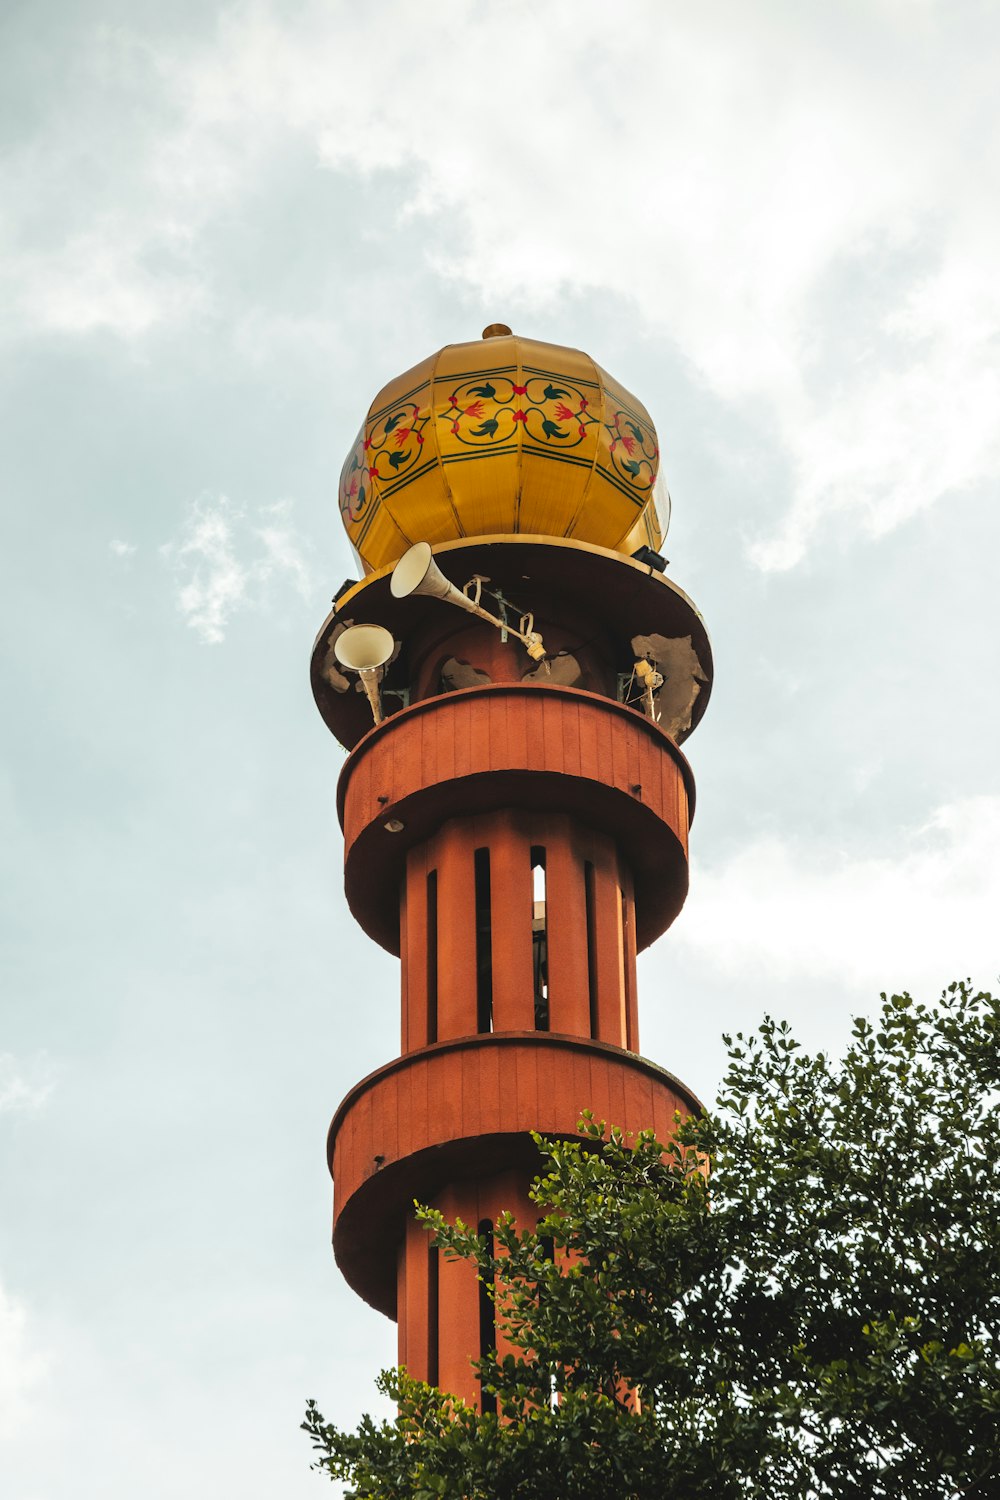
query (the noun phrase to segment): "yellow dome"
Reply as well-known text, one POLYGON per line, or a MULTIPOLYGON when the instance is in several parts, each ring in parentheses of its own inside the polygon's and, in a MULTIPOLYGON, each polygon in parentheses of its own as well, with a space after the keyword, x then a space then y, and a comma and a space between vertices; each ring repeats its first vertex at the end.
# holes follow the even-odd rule
POLYGON ((436 545, 470 536, 523 533, 572 538, 630 554, 643 544, 659 551, 664 533, 653 496, 659 460, 656 432, 645 408, 582 352, 522 338, 502 328, 488 330, 481 341, 450 345, 391 382, 376 396, 341 474, 339 501, 345 530, 367 573, 392 565, 415 540, 436 545))

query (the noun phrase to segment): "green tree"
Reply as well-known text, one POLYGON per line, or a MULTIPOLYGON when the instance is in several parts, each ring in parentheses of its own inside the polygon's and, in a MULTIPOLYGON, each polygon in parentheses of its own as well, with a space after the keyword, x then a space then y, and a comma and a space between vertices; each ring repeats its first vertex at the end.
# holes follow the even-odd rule
POLYGON ((397 1370, 382 1375, 379 1387, 399 1404, 394 1422, 364 1421, 354 1434, 330 1426, 310 1401, 305 1422, 321 1467, 363 1500, 514 1500, 626 1500, 835 1497, 839 1500, 969 1500, 999 1495, 1000 1341, 1000 1000, 955 983, 932 1008, 901 995, 885 998, 876 1024, 857 1019, 843 1062, 803 1052, 785 1026, 766 1019, 756 1034, 728 1039, 729 1065, 715 1111, 686 1121, 666 1147, 648 1134, 632 1142, 588 1119, 579 1142, 539 1142, 544 1166, 532 1193, 545 1215, 536 1233, 498 1224, 495 1260, 469 1228, 424 1210, 421 1216, 447 1254, 475 1260, 488 1286, 500 1277, 499 1311, 520 1353, 482 1365, 501 1416, 481 1415, 397 1370))

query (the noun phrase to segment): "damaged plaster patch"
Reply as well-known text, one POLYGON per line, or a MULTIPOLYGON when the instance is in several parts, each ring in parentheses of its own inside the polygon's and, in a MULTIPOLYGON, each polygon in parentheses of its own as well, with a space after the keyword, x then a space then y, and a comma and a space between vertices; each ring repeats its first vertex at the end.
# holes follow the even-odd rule
POLYGON ((546 660, 524 674, 522 681, 535 682, 566 687, 576 686, 582 679, 582 669, 577 658, 568 652, 562 652, 546 660))
POLYGON ((455 691, 460 689, 481 686, 491 683, 492 679, 489 674, 464 661, 460 661, 452 657, 445 662, 440 670, 442 691, 455 691))
POLYGON ((703 685, 708 679, 689 636, 670 638, 654 633, 634 637, 631 643, 635 656, 651 659, 665 680, 656 697, 660 726, 674 739, 691 729, 694 706, 703 685))

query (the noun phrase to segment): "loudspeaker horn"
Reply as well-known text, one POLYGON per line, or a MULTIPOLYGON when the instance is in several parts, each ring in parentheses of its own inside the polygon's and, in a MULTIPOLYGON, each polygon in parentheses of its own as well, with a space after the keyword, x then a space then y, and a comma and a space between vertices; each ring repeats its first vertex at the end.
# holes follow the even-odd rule
POLYGON ((390 582, 392 596, 400 600, 418 594, 438 598, 456 605, 521 640, 532 659, 540 661, 546 656, 541 636, 533 629, 533 617, 529 614, 522 616, 519 629, 483 608, 478 602, 482 585, 487 580, 478 575, 465 586, 467 590, 475 584, 475 598, 459 589, 442 574, 433 558, 431 546, 425 540, 413 544, 396 564, 390 582))
POLYGON ((358 674, 370 704, 375 724, 381 724, 383 717, 379 687, 382 669, 395 651, 395 642, 391 633, 380 625, 356 624, 345 629, 334 641, 334 653, 341 666, 358 674))
POLYGON ((395 566, 390 582, 390 589, 394 598, 401 599, 419 594, 446 600, 470 612, 479 613, 492 620, 490 616, 443 575, 433 558, 431 546, 424 540, 412 545, 395 566))

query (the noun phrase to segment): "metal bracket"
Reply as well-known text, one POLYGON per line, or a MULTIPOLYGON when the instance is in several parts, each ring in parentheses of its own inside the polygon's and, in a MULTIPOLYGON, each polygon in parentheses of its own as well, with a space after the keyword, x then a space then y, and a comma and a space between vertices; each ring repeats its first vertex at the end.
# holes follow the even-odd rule
POLYGON ((508 630, 507 601, 501 591, 497 589, 490 589, 491 596, 497 601, 499 615, 501 620, 501 642, 506 643, 508 639, 508 630))

